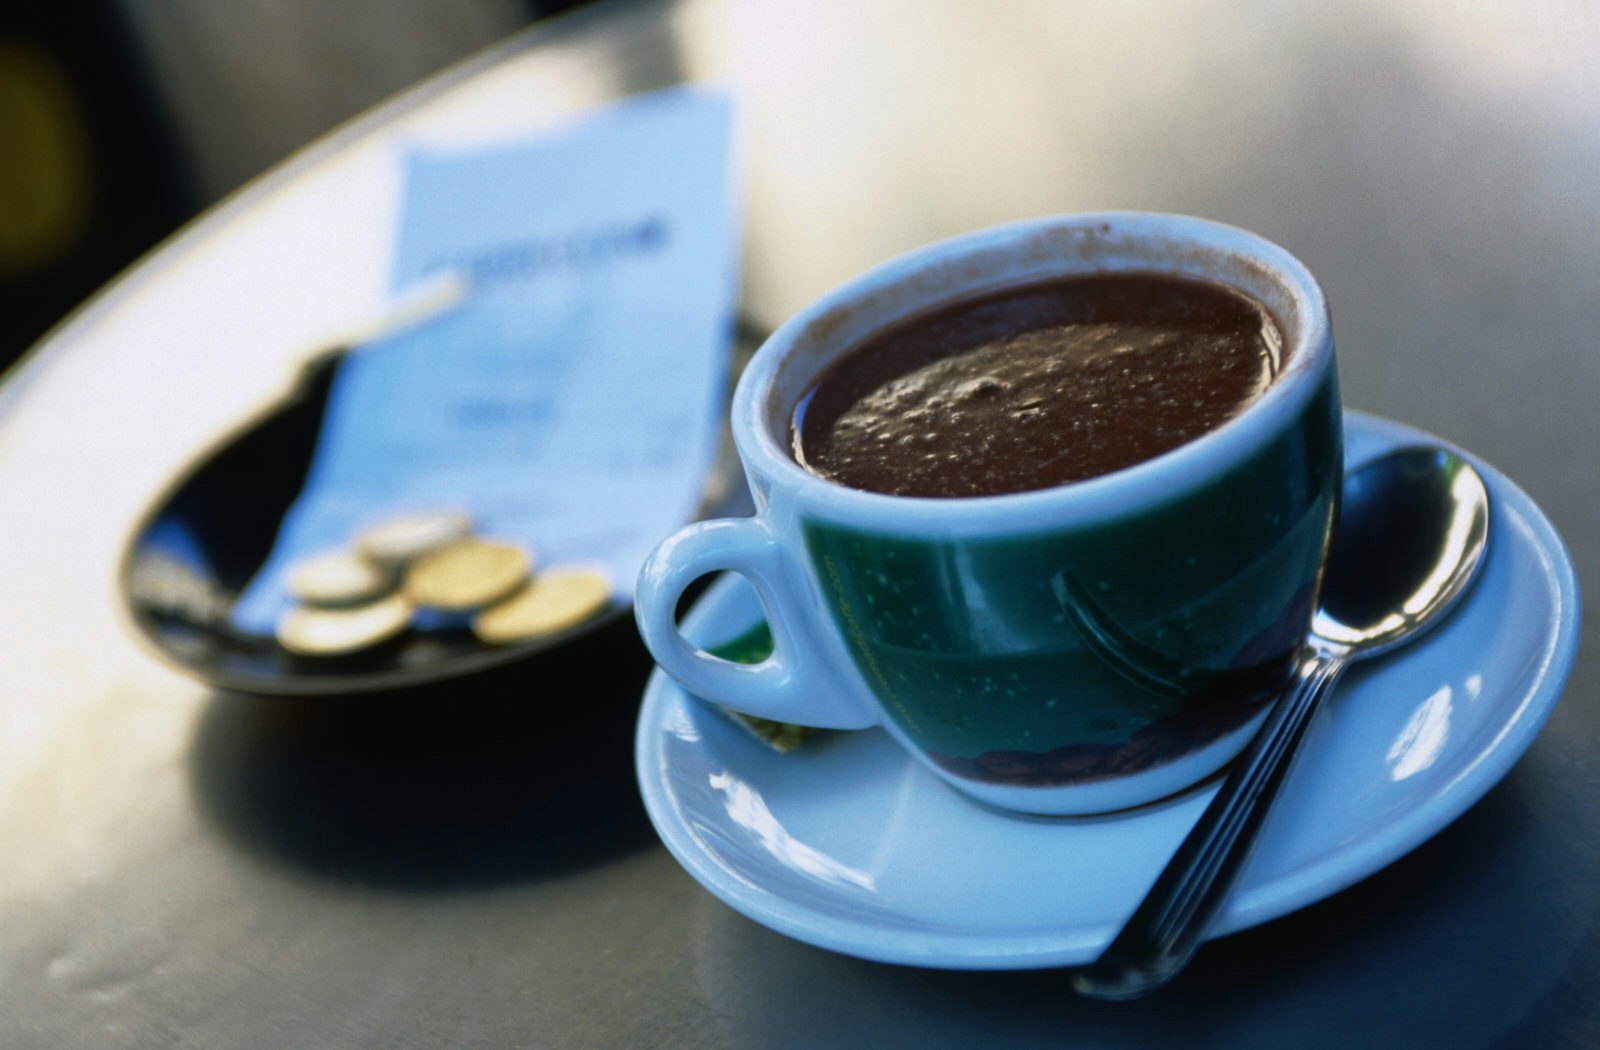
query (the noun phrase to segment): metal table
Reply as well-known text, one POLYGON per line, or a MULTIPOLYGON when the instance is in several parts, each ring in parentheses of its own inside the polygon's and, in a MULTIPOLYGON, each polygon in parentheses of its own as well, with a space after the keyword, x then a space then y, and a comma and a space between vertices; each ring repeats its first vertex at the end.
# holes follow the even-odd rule
POLYGON ((1516 480, 1556 522, 1585 580, 1600 580, 1599 359, 1600 20, 1580 5, 1415 3, 1117 5, 912 3, 600 5, 515 38, 314 145, 181 232, 47 337, 0 391, 0 1046, 40 1046, 1227 1046, 1600 1046, 1600 673, 1592 624, 1566 693, 1542 735, 1509 776, 1466 815, 1399 862, 1325 902, 1209 945, 1178 983, 1154 999, 1118 1006, 1075 999, 1060 972, 964 973, 870 963, 793 942, 740 916, 701 889, 659 846, 634 787, 630 738, 648 663, 626 622, 492 690, 445 686, 420 699, 268 699, 212 692, 153 658, 122 622, 113 582, 123 540, 148 499, 200 445, 281 391, 291 355, 370 313, 380 301, 394 142, 463 140, 548 124, 618 97, 683 81, 724 83, 738 99, 746 153, 743 311, 767 326, 866 265, 950 233, 1040 213, 1121 207, 1193 212, 1261 231, 1306 259, 1333 301, 1347 405, 1420 426, 1469 448, 1516 480))

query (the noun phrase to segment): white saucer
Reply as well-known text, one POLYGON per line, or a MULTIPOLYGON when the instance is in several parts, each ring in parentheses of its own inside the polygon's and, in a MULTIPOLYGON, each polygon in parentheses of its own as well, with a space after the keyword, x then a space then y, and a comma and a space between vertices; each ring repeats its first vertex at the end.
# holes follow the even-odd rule
MULTIPOLYGON (((669 851, 713 894, 752 919, 807 943, 879 961, 963 969, 1026 968, 1084 963, 1097 955, 1138 901, 1216 789, 1214 781, 1158 805, 1104 817, 1039 819, 1007 816, 969 803, 911 759, 878 730, 820 735, 789 755, 775 752, 657 671, 646 690, 636 741, 639 780, 648 812, 669 851)), ((1328 896, 1398 859, 1459 816, 1507 772, 1545 724, 1575 658, 1580 612, 1575 574, 1560 539, 1539 509, 1504 476, 1474 460, 1489 486, 1494 512, 1489 559, 1474 589, 1453 618, 1394 656, 1352 669, 1311 728, 1307 747, 1213 936, 1256 925, 1328 896)), ((703 645, 729 641, 760 620, 760 607, 742 579, 725 576, 706 593, 685 622, 686 633, 703 645)), ((1398 424, 1352 413, 1346 419, 1348 464, 1355 465, 1396 444, 1437 439, 1398 424)))

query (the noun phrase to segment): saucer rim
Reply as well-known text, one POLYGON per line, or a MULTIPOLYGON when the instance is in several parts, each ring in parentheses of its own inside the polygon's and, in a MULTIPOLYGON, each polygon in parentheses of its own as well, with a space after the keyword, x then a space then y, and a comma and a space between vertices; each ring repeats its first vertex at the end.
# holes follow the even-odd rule
MULTIPOLYGON (((1544 656, 1521 703, 1506 713, 1502 733, 1457 775, 1402 820, 1392 821, 1306 865, 1240 891, 1208 934, 1208 940, 1267 922, 1324 899, 1380 871, 1447 827, 1504 777, 1538 736, 1564 689, 1576 657, 1581 621, 1578 581, 1569 552, 1551 521, 1530 497, 1504 474, 1452 443, 1411 426, 1358 411, 1344 411, 1346 432, 1360 431, 1374 443, 1373 455, 1405 443, 1426 442, 1448 448, 1467 459, 1483 474, 1496 505, 1514 507, 1526 524, 1527 539, 1545 568, 1545 586, 1553 595, 1549 630, 1544 636, 1544 656)), ((824 914, 727 868, 719 857, 695 836, 669 785, 661 731, 665 710, 696 701, 657 668, 646 685, 635 735, 636 774, 647 812, 667 850, 707 891, 749 919, 800 941, 855 957, 882 962, 950 969, 1027 969, 1087 962, 1111 939, 1114 923, 1033 932, 972 933, 958 927, 913 929, 824 914)), ((695 603, 684 623, 688 630, 726 598, 736 581, 725 578, 717 580, 695 603)))

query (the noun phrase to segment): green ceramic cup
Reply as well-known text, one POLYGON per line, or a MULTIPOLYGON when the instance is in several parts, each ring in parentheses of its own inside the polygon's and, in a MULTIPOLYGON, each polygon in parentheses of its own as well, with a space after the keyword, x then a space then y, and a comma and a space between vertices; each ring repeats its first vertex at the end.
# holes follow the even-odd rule
POLYGON ((1280 247, 1241 229, 1186 216, 1107 212, 1046 218, 973 233, 908 254, 849 282, 784 324, 760 349, 736 386, 732 432, 758 508, 753 518, 696 522, 661 544, 642 569, 635 600, 640 632, 658 664, 694 694, 733 709, 780 721, 839 728, 880 726, 951 786, 989 805, 1031 813, 1088 814, 1141 805, 1182 790, 1221 768, 1245 743, 1287 675, 1311 622, 1342 476, 1342 423, 1331 327, 1324 296, 1306 268, 1280 247), (788 428, 795 404, 830 363, 884 327, 939 305, 1054 276, 1107 271, 1159 272, 1220 282, 1258 301, 1273 315, 1285 339, 1285 367, 1271 386, 1237 418, 1175 450, 1110 475, 1022 493, 955 500, 893 496, 852 489, 807 473, 789 453, 788 428), (776 641, 772 658, 753 666, 722 661, 686 642, 673 617, 685 587, 718 570, 741 573, 759 593, 776 641))

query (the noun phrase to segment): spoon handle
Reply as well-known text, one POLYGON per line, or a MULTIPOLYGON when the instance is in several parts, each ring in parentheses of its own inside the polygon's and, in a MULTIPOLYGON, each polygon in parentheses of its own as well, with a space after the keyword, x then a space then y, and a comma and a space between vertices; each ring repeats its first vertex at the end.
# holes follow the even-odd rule
POLYGON ((1228 895, 1250 851, 1315 711, 1348 663, 1348 650, 1333 645, 1308 650, 1287 692, 1269 712, 1266 721, 1239 758, 1212 801, 1122 930, 1097 960, 1072 976, 1073 988, 1088 997, 1112 1000, 1133 999, 1165 984, 1187 964, 1228 895))

